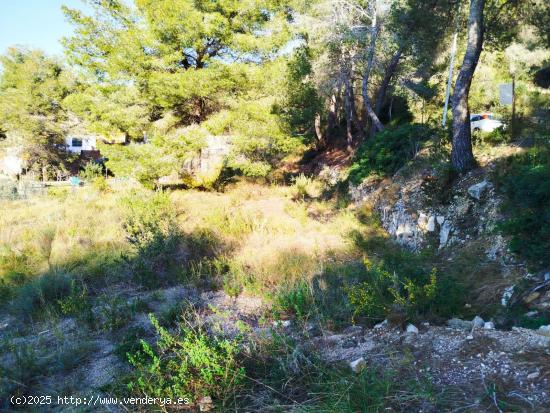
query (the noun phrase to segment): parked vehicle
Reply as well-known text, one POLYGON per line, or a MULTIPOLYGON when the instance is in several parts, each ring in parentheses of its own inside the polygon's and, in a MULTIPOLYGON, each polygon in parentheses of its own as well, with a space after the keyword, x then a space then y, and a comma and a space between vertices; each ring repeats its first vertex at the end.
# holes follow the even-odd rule
POLYGON ((484 114, 471 114, 470 117, 471 128, 472 132, 480 132, 478 131, 487 132, 491 132, 497 129, 502 127, 504 130, 506 126, 504 123, 496 118, 493 114, 488 113, 484 114))

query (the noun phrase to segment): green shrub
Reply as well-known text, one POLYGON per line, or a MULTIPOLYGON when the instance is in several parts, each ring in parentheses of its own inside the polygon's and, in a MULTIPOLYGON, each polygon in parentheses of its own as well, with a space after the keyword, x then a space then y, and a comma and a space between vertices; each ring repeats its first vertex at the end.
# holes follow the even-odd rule
POLYGON ((208 336, 202 329, 182 325, 179 333, 173 334, 161 327, 155 317, 151 315, 151 321, 159 336, 155 346, 141 340, 141 351, 128 355, 129 360, 135 369, 133 376, 128 385, 129 391, 142 395, 153 397, 188 398, 192 404, 197 403, 201 398, 209 396, 213 399, 214 403, 222 406, 226 404, 239 388, 243 382, 246 373, 237 360, 238 346, 237 341, 208 336))
POLYGON ((153 287, 158 284, 157 277, 166 275, 171 266, 175 264, 175 256, 179 242, 180 236, 175 217, 175 212, 168 195, 158 192, 152 195, 141 193, 136 193, 122 200, 125 212, 123 227, 126 233, 126 238, 134 250, 135 254, 130 261, 132 265, 133 272, 138 281, 145 285, 153 287))
POLYGON ((71 295, 74 290, 74 286, 72 278, 68 275, 61 272, 53 271, 36 278, 32 281, 20 287, 13 302, 13 310, 23 316, 30 317, 43 315, 45 310, 50 309, 57 309, 60 301, 71 295))
POLYGON ((320 196, 322 189, 320 183, 315 181, 311 178, 304 175, 305 174, 301 174, 293 179, 292 191, 292 195, 294 199, 299 200, 304 200, 308 198, 317 198, 320 196))
POLYGON ((114 331, 128 324, 128 322, 136 313, 148 311, 147 305, 142 300, 135 300, 131 302, 128 302, 123 298, 119 296, 111 296, 104 294, 101 298, 102 302, 98 312, 101 322, 101 329, 108 331, 114 331))
POLYGON ((421 148, 424 142, 433 137, 440 137, 440 132, 425 125, 421 124, 408 124, 392 130, 388 129, 382 132, 378 133, 372 138, 367 140, 359 149, 350 170, 350 178, 353 183, 360 183, 363 179, 372 174, 379 175, 391 175, 406 164, 406 162, 414 158, 421 148))
POLYGON ((497 226, 502 233, 511 237, 510 244, 511 250, 528 260, 534 268, 550 265, 550 143, 546 143, 533 148, 524 153, 510 157, 500 162, 497 168, 494 177, 498 188, 505 198, 501 208, 507 218, 497 226))
POLYGON ((358 374, 343 368, 334 368, 334 366, 321 365, 316 367, 309 384, 310 392, 319 395, 311 405, 306 405, 295 410, 301 413, 353 413, 358 412, 373 413, 387 411, 420 411, 428 406, 433 408, 434 400, 434 390, 429 378, 411 374, 386 367, 382 369, 371 366, 362 369, 358 374))
POLYGON ((501 127, 496 129, 491 132, 479 132, 473 135, 474 143, 478 142, 493 146, 509 143, 511 140, 511 135, 509 130, 510 129, 506 130, 501 127))
POLYGON ((315 299, 312 290, 307 281, 302 280, 297 282, 294 286, 287 286, 280 289, 275 298, 275 305, 274 307, 275 313, 284 313, 291 314, 302 320, 307 320, 310 316, 315 304, 315 299))
POLYGON ((432 305, 436 303, 437 296, 440 292, 438 287, 436 270, 434 268, 429 275, 402 276, 395 272, 390 272, 382 266, 371 263, 365 259, 365 264, 367 272, 365 281, 346 288, 349 301, 354 310, 354 319, 360 315, 372 320, 381 320, 397 308, 402 309, 408 318, 415 318, 421 314, 433 312, 432 305))
POLYGON ((91 323, 93 320, 92 304, 88 294, 88 290, 85 285, 78 285, 74 278, 71 282, 71 293, 65 297, 57 301, 57 305, 61 313, 65 315, 73 315, 80 319, 91 323))
POLYGON ((88 181, 92 181, 96 178, 104 176, 103 175, 103 169, 102 165, 99 164, 94 162, 88 162, 80 173, 80 177, 85 180, 88 181))
POLYGON ((142 347, 141 342, 141 338, 145 336, 147 333, 145 329, 141 327, 130 327, 123 337, 121 341, 117 345, 114 352, 122 361, 128 361, 128 354, 132 354, 136 353, 140 351, 142 347))
POLYGON ((98 176, 91 181, 92 187, 101 193, 106 193, 110 191, 110 188, 108 183, 105 177, 101 176, 98 176))

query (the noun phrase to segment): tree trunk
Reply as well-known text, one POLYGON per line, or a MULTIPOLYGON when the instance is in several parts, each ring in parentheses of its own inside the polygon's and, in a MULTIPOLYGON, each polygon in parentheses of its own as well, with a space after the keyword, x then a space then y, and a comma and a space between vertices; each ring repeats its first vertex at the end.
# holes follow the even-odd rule
MULTIPOLYGON (((378 91, 374 109, 376 116, 379 118, 381 111, 383 105, 386 98, 387 91, 393 76, 396 71, 398 65, 402 55, 404 49, 399 48, 397 52, 393 55, 387 68, 382 82, 378 91)), ((373 124, 370 131, 371 137, 376 131, 375 124, 373 124)))
POLYGON ((384 128, 377 115, 372 107, 368 93, 368 89, 370 74, 372 70, 374 62, 374 57, 379 30, 377 14, 379 10, 374 10, 373 15, 374 13, 371 26, 371 40, 367 56, 367 66, 363 76, 362 87, 362 91, 364 110, 364 114, 365 122, 369 117, 372 122, 372 127, 377 131, 382 131, 384 128))
POLYGON ((317 141, 317 148, 320 149, 324 147, 325 145, 325 140, 322 132, 321 125, 321 117, 320 113, 316 113, 315 115, 314 124, 317 141))
POLYGON ((464 172, 472 168, 476 165, 472 149, 471 137, 470 114, 468 104, 469 93, 472 81, 479 59, 483 47, 484 29, 484 13, 485 0, 471 0, 468 24, 468 34, 467 47, 463 62, 455 84, 452 100, 452 110, 453 120, 451 161, 454 168, 460 172, 464 172))
POLYGON ((388 88, 402 56, 403 51, 401 47, 393 56, 386 70, 384 78, 381 84, 378 92, 374 110, 377 116, 380 116, 381 110, 385 100, 388 88))
POLYGON ((334 137, 338 117, 337 112, 337 98, 335 93, 333 93, 330 98, 328 114, 327 119, 327 129, 326 133, 327 135, 327 139, 330 139, 334 137))
POLYGON ((345 101, 344 103, 346 119, 346 130, 347 148, 350 153, 353 148, 353 134, 352 132, 353 128, 354 108, 353 110, 354 102, 354 95, 351 83, 351 81, 346 74, 344 82, 346 90, 345 91, 345 101))

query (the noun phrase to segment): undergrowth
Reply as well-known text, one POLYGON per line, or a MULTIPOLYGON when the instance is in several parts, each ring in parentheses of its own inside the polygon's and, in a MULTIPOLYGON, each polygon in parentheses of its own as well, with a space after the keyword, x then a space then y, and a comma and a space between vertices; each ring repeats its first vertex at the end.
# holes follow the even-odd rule
POLYGON ((495 170, 494 179, 500 192, 504 195, 505 201, 502 205, 502 210, 507 217, 499 226, 499 230, 504 234, 510 237, 510 249, 529 261, 532 267, 537 268, 548 266, 550 262, 550 142, 548 136, 534 147, 523 153, 503 159, 495 170))
POLYGON ((151 315, 151 321, 159 337, 154 346, 141 340, 141 350, 128 355, 128 359, 135 370, 128 384, 128 390, 132 393, 144 396, 176 399, 181 398, 188 399, 191 405, 195 405, 204 398, 210 397, 216 405, 225 406, 242 385, 245 377, 245 372, 237 357, 239 350, 237 341, 209 335, 198 326, 181 323, 177 333, 171 333, 160 325, 155 317, 151 315))

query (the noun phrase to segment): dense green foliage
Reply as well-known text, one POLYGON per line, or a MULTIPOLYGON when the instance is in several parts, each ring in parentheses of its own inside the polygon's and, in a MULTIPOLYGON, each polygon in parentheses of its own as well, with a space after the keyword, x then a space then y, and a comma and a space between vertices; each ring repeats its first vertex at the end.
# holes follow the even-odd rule
POLYGON ((132 272, 137 280, 147 286, 156 286, 166 277, 175 264, 175 256, 180 238, 179 230, 176 224, 174 210, 169 197, 160 192, 150 196, 146 196, 135 193, 121 201, 126 211, 123 226, 128 241, 135 253, 129 258, 132 272))
POLYGON ((354 309, 354 317, 362 315, 371 319, 382 319, 392 311, 392 307, 398 306, 410 315, 417 313, 421 311, 426 312, 429 303, 435 299, 437 290, 437 279, 435 269, 426 280, 413 280, 409 278, 399 279, 396 273, 392 274, 386 270, 375 265, 367 264, 368 278, 362 283, 348 288, 348 296, 351 304, 354 309))
POLYGON ((306 141, 312 141, 315 136, 315 132, 314 125, 316 116, 321 116, 324 104, 313 80, 314 71, 313 73, 311 50, 306 46, 301 46, 294 53, 288 64, 285 97, 277 109, 288 128, 294 134, 300 136, 306 141))
POLYGON ((358 150, 353 163, 350 169, 350 178, 352 182, 359 183, 366 177, 370 175, 390 175, 394 173, 415 157, 422 147, 423 143, 430 139, 438 136, 439 131, 433 129, 426 125, 418 124, 408 124, 392 130, 388 129, 375 135, 373 138, 367 140, 358 150))
POLYGON ((223 406, 242 384, 244 377, 244 371, 236 357, 239 351, 237 341, 210 336, 198 327, 189 327, 182 323, 179 332, 174 334, 161 327, 155 317, 151 315, 151 321, 159 336, 155 345, 142 341, 142 349, 136 353, 128 355, 130 363, 134 366, 135 370, 132 380, 128 384, 129 390, 138 394, 151 397, 168 398, 175 400, 179 398, 187 398, 191 405, 197 405, 204 397, 211 397, 216 404, 223 406))
POLYGON ((92 2, 96 15, 88 16, 77 10, 64 8, 67 17, 77 28, 74 36, 65 40, 70 61, 83 69, 88 76, 81 91, 72 97, 72 107, 103 132, 118 131, 138 140, 142 138, 148 122, 157 120, 167 112, 173 112, 183 125, 202 121, 210 114, 224 107, 230 99, 238 96, 247 89, 246 62, 257 62, 277 49, 289 38, 285 25, 284 5, 279 2, 240 2, 235 0, 222 2, 175 0, 164 1, 136 0, 133 4, 120 1, 92 2), (229 61, 244 62, 228 65, 229 61))
POLYGON ((64 105, 64 100, 74 89, 74 79, 63 63, 48 57, 42 52, 22 49, 10 48, 6 55, 0 57, 0 63, 2 67, 0 74, 0 124, 4 130, 10 134, 7 144, 20 147, 23 151, 23 157, 26 161, 28 168, 47 175, 47 169, 56 169, 63 168, 63 157, 59 145, 64 143, 68 113, 64 105))
POLYGON ((499 163, 495 178, 506 198, 502 208, 507 218, 500 226, 500 230, 505 234, 511 236, 510 246, 513 251, 528 259, 535 268, 550 264, 550 148, 546 137, 546 142, 536 146, 524 153, 507 158, 499 163))

